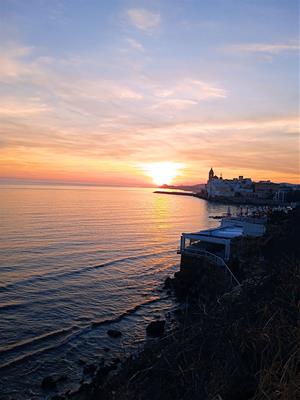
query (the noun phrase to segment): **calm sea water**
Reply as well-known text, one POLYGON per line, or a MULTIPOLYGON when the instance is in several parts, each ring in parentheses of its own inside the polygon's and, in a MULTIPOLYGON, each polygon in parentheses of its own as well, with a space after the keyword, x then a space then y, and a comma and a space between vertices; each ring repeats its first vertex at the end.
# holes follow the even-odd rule
POLYGON ((163 280, 178 269, 180 259, 176 253, 181 232, 197 230, 218 225, 218 221, 207 218, 225 211, 225 206, 211 204, 196 198, 153 194, 151 189, 91 187, 11 186, 0 186, 1 215, 0 250, 0 387, 1 399, 48 399, 53 393, 44 393, 40 388, 41 378, 52 373, 67 374, 68 380, 60 384, 58 389, 75 388, 82 376, 82 366, 77 362, 81 357, 93 362, 125 354, 138 347, 145 338, 145 327, 149 321, 171 309, 173 304, 162 289, 163 280), (120 329, 124 335, 119 339, 112 339, 107 336, 106 329, 120 329))

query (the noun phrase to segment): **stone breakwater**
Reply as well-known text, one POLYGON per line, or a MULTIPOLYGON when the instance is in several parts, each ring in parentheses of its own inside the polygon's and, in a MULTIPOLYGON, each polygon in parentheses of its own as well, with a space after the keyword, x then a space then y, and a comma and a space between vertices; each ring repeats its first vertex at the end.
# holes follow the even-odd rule
POLYGON ((300 258, 298 242, 300 235, 300 208, 287 214, 274 213, 269 222, 266 235, 262 238, 243 241, 236 274, 242 282, 240 286, 233 287, 231 283, 225 280, 221 270, 205 263, 196 269, 192 261, 184 260, 183 265, 173 278, 167 278, 164 289, 177 299, 178 306, 172 317, 172 324, 165 330, 160 331, 159 338, 149 340, 142 351, 123 360, 116 360, 109 364, 103 364, 95 367, 90 381, 82 384, 77 392, 53 395, 53 400, 94 400, 98 399, 117 400, 132 400, 141 399, 148 400, 176 399, 180 400, 203 399, 214 400, 283 399, 295 400, 300 398, 300 333, 299 322, 300 300, 300 258))
POLYGON ((263 199, 248 197, 236 197, 216 196, 213 198, 209 198, 205 192, 200 193, 186 192, 182 191, 162 190, 157 190, 153 193, 160 194, 175 195, 186 196, 190 196, 209 201, 214 203, 218 203, 232 205, 239 205, 266 206, 270 206, 274 207, 279 206, 285 206, 289 205, 289 202, 285 203, 276 200, 270 199, 263 199))

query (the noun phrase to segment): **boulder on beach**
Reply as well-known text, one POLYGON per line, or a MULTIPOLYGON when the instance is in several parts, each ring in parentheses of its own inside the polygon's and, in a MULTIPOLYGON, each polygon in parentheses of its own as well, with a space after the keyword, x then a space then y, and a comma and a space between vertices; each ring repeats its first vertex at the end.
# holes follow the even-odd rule
POLYGON ((117 338, 121 336, 122 336, 122 335, 121 331, 117 330, 116 330, 111 329, 107 331, 108 336, 112 337, 113 338, 117 338))
POLYGON ((150 322, 146 329, 146 332, 148 336, 156 337, 160 337, 164 334, 165 322, 164 320, 160 320, 156 321, 152 321, 151 324, 150 322))

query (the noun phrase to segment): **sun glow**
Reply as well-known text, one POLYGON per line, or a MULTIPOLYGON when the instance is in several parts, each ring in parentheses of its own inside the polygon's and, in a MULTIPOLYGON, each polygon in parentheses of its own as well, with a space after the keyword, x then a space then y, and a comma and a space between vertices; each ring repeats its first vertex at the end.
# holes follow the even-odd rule
POLYGON ((144 168, 146 174, 152 178, 154 184, 158 186, 160 186, 164 184, 171 185, 175 177, 179 175, 182 168, 182 164, 170 162, 159 162, 157 163, 147 164, 144 168))

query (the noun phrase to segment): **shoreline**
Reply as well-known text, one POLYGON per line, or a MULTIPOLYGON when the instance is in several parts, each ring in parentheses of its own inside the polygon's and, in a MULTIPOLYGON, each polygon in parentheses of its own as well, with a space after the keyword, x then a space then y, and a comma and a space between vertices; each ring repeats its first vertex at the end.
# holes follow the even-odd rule
POLYGON ((299 365, 296 357, 300 350, 298 341, 299 329, 297 325, 298 305, 300 301, 299 254, 296 240, 299 236, 300 209, 292 210, 287 216, 276 212, 268 224, 266 236, 258 239, 246 239, 244 243, 240 269, 238 275, 242 282, 241 287, 228 288, 218 278, 218 274, 196 273, 192 263, 186 262, 191 268, 180 268, 173 278, 166 278, 165 289, 169 296, 175 296, 178 306, 172 316, 173 325, 159 338, 146 341, 141 352, 131 355, 125 359, 98 366, 90 383, 83 383, 76 392, 53 396, 53 400, 89 400, 101 398, 109 400, 160 399, 192 399, 195 395, 205 399, 237 400, 242 399, 260 399, 263 391, 271 398, 275 391, 283 396, 278 399, 288 398, 294 400, 300 395, 299 386, 293 384, 293 379, 297 380, 299 365), (279 364, 276 371, 272 369, 275 359, 279 364), (270 337, 267 341, 263 337, 270 337))

